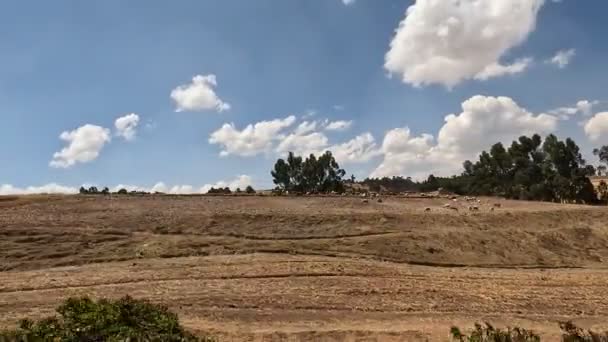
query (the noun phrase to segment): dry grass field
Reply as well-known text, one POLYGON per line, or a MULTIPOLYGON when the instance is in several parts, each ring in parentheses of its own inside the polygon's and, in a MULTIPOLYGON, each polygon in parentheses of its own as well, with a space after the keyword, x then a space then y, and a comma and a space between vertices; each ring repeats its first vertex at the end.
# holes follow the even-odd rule
POLYGON ((222 340, 410 341, 446 341, 450 326, 469 327, 473 322, 490 321, 500 326, 510 324, 533 329, 552 340, 559 336, 557 321, 571 319, 585 328, 608 329, 608 302, 603 297, 608 291, 608 208, 483 199, 478 211, 469 211, 463 199, 456 203, 459 212, 443 208, 451 200, 388 198, 363 204, 359 198, 159 196, 25 196, 0 198, 0 326, 10 326, 23 317, 45 317, 64 297, 76 295, 119 297, 127 294, 168 305, 190 330, 212 332, 222 340))

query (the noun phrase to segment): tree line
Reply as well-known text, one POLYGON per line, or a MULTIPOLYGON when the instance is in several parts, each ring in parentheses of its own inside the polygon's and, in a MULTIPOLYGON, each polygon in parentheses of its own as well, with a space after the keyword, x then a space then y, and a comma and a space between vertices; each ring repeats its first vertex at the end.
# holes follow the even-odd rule
MULTIPOLYGON (((79 194, 94 195, 107 195, 112 194, 121 195, 125 195, 129 194, 134 195, 147 195, 151 194, 150 192, 133 190, 129 192, 126 188, 122 188, 115 192, 111 192, 108 187, 105 187, 101 190, 94 186, 87 188, 83 186, 79 190, 79 194)), ((249 184, 244 190, 239 189, 241 188, 236 188, 234 192, 228 187, 220 188, 216 188, 212 187, 205 193, 210 194, 234 194, 232 193, 241 194, 255 194, 256 190, 249 184)), ((159 192, 155 192, 155 194, 163 194, 165 193, 159 192)))
POLYGON ((588 165, 582 155, 578 146, 572 139, 568 138, 564 141, 559 140, 555 135, 549 135, 544 140, 537 134, 530 137, 522 136, 507 149, 500 143, 496 143, 491 147, 489 152, 482 151, 477 162, 465 161, 463 165, 464 171, 460 176, 453 177, 445 182, 446 187, 456 192, 478 195, 492 195, 515 199, 562 202, 593 203, 598 201, 598 197, 589 177, 596 175, 596 170, 592 165, 588 165))
POLYGON ((428 192, 442 189, 461 195, 471 195, 498 196, 513 199, 576 203, 594 203, 608 200, 608 184, 602 182, 596 190, 588 177, 596 175, 607 175, 608 155, 608 145, 595 149, 594 153, 602 164, 596 168, 585 161, 578 145, 571 139, 560 140, 554 135, 549 135, 543 140, 539 134, 529 136, 522 136, 506 147, 500 142, 492 145, 488 151, 482 151, 476 161, 463 161, 463 170, 460 174, 449 177, 436 177, 430 174, 425 181, 415 181, 408 177, 368 178, 356 183, 354 176, 349 179, 344 179, 346 172, 338 165, 330 151, 317 158, 313 153, 305 159, 290 152, 286 159, 278 159, 271 173, 277 190, 310 193, 344 192, 346 188, 358 184, 363 185, 372 191, 403 192, 428 192))

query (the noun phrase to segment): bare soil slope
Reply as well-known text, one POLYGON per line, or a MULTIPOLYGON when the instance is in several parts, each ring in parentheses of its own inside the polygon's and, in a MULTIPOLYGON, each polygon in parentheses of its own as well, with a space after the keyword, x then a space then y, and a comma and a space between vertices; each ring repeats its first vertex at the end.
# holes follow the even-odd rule
POLYGON ((483 199, 478 211, 472 212, 465 201, 452 202, 445 199, 412 199, 384 198, 382 203, 351 198, 203 197, 152 196, 140 197, 26 196, 22 197, 0 197, 0 288, 0 325, 10 325, 23 316, 43 316, 68 295, 118 296, 129 294, 170 305, 191 329, 211 331, 230 340, 268 337, 310 340, 445 340, 451 324, 467 325, 480 320, 524 325, 556 338, 557 320, 574 319, 586 326, 608 329, 608 306, 601 297, 608 289, 608 243, 607 208, 483 199), (448 201, 459 208, 458 212, 442 208, 448 201))

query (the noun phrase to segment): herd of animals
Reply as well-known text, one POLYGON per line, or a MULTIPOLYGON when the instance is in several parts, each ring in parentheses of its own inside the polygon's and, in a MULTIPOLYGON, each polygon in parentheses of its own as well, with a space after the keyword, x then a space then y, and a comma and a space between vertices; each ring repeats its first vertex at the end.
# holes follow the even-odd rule
MULTIPOLYGON (((458 196, 451 196, 448 198, 452 201, 443 205, 444 209, 450 210, 458 212, 460 209, 464 209, 473 212, 479 211, 482 206, 482 201, 476 197, 471 197, 467 196, 463 197, 465 205, 460 204, 462 203, 458 196)), ((377 203, 382 203, 383 201, 379 194, 374 194, 368 195, 366 194, 361 202, 366 204, 369 203, 369 199, 367 197, 377 198, 377 203)), ((502 207, 502 203, 492 203, 489 207, 489 211, 492 212, 497 209, 502 207)), ((428 212, 432 211, 432 208, 426 206, 425 211, 428 212)))

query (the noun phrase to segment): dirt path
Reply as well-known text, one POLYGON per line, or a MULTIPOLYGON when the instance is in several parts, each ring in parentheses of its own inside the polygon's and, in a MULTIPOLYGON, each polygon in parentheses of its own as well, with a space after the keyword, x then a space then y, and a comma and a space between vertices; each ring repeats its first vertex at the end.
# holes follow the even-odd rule
POLYGON ((210 331, 226 339, 235 340, 290 337, 295 338, 329 340, 354 340, 360 338, 373 338, 379 340, 445 340, 451 325, 470 326, 473 322, 488 320, 499 325, 509 323, 535 329, 548 337, 558 337, 557 322, 566 319, 573 319, 587 327, 608 328, 608 303, 604 300, 608 285, 608 270, 563 269, 559 270, 478 269, 472 268, 440 268, 338 258, 257 254, 253 255, 154 259, 39 270, 0 273, 0 315, 3 326, 13 324, 19 317, 46 316, 66 296, 88 295, 98 297, 116 297, 128 294, 166 304, 178 313, 188 328, 199 331, 210 331))

